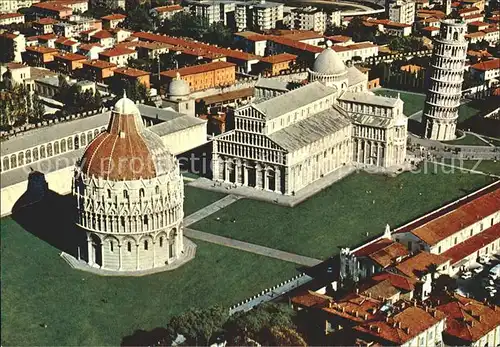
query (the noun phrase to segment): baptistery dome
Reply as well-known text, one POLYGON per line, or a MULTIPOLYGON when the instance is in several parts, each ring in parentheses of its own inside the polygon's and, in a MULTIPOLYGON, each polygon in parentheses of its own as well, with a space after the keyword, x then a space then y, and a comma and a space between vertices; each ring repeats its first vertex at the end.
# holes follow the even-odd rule
POLYGON ((77 217, 76 224, 83 238, 78 248, 78 256, 93 268, 117 274, 135 274, 139 271, 168 270, 194 257, 194 243, 184 239, 182 226, 183 214, 184 187, 177 160, 164 145, 161 138, 145 127, 138 108, 133 101, 124 96, 115 105, 110 117, 108 128, 97 136, 87 147, 75 171, 73 190, 77 205, 77 217), (185 241, 189 252, 185 252, 185 241))

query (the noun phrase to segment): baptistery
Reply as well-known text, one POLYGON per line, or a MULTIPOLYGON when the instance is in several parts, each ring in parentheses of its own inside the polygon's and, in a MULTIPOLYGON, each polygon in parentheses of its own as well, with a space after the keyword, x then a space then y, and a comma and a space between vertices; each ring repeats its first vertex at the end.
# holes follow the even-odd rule
POLYGON ((118 272, 131 272, 150 271, 157 268, 167 268, 173 264, 182 262, 185 255, 182 220, 184 192, 182 178, 177 160, 164 145, 161 138, 146 128, 142 120, 139 110, 133 101, 125 96, 117 101, 112 111, 107 129, 101 133, 88 145, 76 167, 73 184, 73 193, 76 199, 77 209, 76 227, 83 232, 84 237, 78 248, 78 257, 91 267, 118 272))

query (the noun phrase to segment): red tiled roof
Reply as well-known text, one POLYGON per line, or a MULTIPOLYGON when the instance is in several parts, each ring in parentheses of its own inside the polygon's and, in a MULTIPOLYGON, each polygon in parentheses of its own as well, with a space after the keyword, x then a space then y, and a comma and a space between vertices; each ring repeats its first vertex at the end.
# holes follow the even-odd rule
POLYGON ((117 56, 134 54, 137 51, 126 48, 114 47, 116 48, 111 48, 113 49, 106 50, 98 54, 100 55, 108 57, 113 57, 117 56))
POLYGON ((200 49, 200 52, 203 51, 211 55, 216 54, 220 54, 227 57, 235 59, 247 61, 252 60, 258 60, 262 57, 256 55, 247 53, 225 48, 217 47, 215 46, 193 41, 194 40, 181 39, 165 35, 161 35, 143 32, 137 32, 132 35, 142 40, 151 41, 156 41, 166 43, 175 46, 194 49, 200 49))
POLYGON ((423 28, 422 29, 422 30, 429 31, 439 31, 440 29, 436 27, 428 26, 423 28))
POLYGON ((458 13, 460 14, 472 12, 480 12, 480 10, 476 7, 471 7, 469 8, 464 8, 459 10, 458 13))
POLYGON ((170 5, 168 6, 162 6, 153 8, 157 11, 157 12, 162 13, 166 12, 179 11, 183 9, 183 7, 179 5, 170 5))
POLYGON ((336 42, 347 42, 351 40, 352 40, 352 38, 348 36, 340 35, 336 35, 332 36, 326 37, 326 39, 330 40, 335 43, 336 42))
POLYGON ((69 53, 57 53, 59 54, 55 54, 54 57, 55 58, 63 60, 74 61, 80 60, 84 60, 88 59, 84 56, 79 54, 69 53))
POLYGON ((486 28, 482 30, 485 33, 491 33, 493 32, 498 33, 500 30, 497 26, 491 26, 493 27, 486 28))
POLYGON ((300 31, 294 30, 293 32, 287 33, 282 34, 281 36, 292 40, 299 41, 311 39, 315 39, 322 38, 324 36, 316 32, 308 30, 306 31, 300 31))
POLYGON ((49 25, 58 23, 58 21, 52 18, 42 18, 35 22, 34 22, 35 24, 44 25, 49 25))
POLYGON ((485 33, 481 31, 478 32, 476 32, 463 35, 467 38, 470 38, 481 37, 485 36, 485 33))
POLYGON ((479 18, 483 19, 484 17, 483 15, 479 13, 480 14, 476 14, 468 15, 461 18, 465 20, 472 19, 479 19, 479 18))
POLYGON ((421 252, 411 257, 404 260, 400 263, 395 266, 398 271, 406 276, 416 279, 420 279, 423 275, 429 273, 429 266, 434 265, 439 266, 446 263, 450 259, 442 255, 435 254, 424 251, 421 252))
POLYGON ((109 20, 107 21, 118 20, 124 19, 128 16, 121 14, 112 14, 105 16, 101 17, 102 20, 109 20))
POLYGON ((448 250, 441 255, 450 258, 452 264, 453 264, 476 252, 482 248, 500 238, 500 224, 497 224, 473 236, 448 250))
POLYGON ((99 68, 97 69, 103 69, 117 67, 117 65, 116 64, 101 60, 89 60, 84 62, 83 61, 83 65, 99 68))
POLYGON ((467 24, 470 26, 490 26, 491 24, 483 22, 484 21, 475 21, 467 24))
POLYGON ((235 64, 227 62, 213 62, 199 65, 186 67, 178 69, 163 71, 160 74, 163 76, 174 78, 178 72, 182 76, 208 72, 230 67, 235 67, 235 64))
POLYGON ((268 40, 270 40, 281 45, 287 46, 296 49, 312 53, 319 53, 323 51, 323 48, 315 46, 305 43, 298 41, 293 40, 285 37, 279 36, 274 36, 270 35, 268 40))
POLYGON ((393 264, 394 261, 398 258, 407 256, 409 254, 407 250, 404 246, 399 243, 386 238, 381 239, 355 251, 354 254, 357 257, 368 257, 373 261, 380 265, 384 268, 393 264))
POLYGON ((261 61, 272 64, 296 60, 297 56, 292 54, 286 53, 282 53, 280 54, 269 56, 267 56, 261 59, 261 61))
POLYGON ((101 47, 102 49, 102 45, 98 43, 90 43, 88 44, 82 44, 77 48, 82 51, 90 51, 92 48, 97 47, 101 47))
POLYGON ((6 13, 4 14, 0 14, 0 20, 5 19, 11 18, 24 17, 24 15, 19 13, 6 13))
POLYGON ((323 306, 329 302, 331 298, 327 296, 319 294, 313 291, 307 291, 307 292, 294 296, 291 300, 292 304, 297 305, 308 308, 318 306, 323 306))
POLYGON ((372 281, 379 282, 385 280, 389 280, 392 285, 397 288, 407 291, 411 291, 415 289, 415 285, 417 282, 415 279, 408 277, 389 272, 384 272, 373 275, 371 278, 372 281))
POLYGON ((58 12, 71 10, 71 7, 67 6, 63 3, 59 2, 48 1, 48 2, 33 3, 32 7, 48 10, 58 12))
MULTIPOLYGON (((409 231, 413 234, 429 245, 434 245, 440 241, 486 217, 494 213, 500 209, 500 186, 497 189, 464 204, 444 215, 441 215, 409 231)), ((397 230, 398 233, 403 231, 397 230)), ((498 64, 498 62, 492 64, 498 64)))
POLYGON ((409 306, 394 315, 387 321, 383 318, 376 321, 365 322, 361 325, 354 327, 355 331, 376 337, 379 341, 384 340, 381 345, 394 344, 399 345, 404 344, 431 327, 435 325, 440 321, 445 319, 445 315, 438 311, 428 312, 424 309, 416 306, 409 306))
POLYGON ((112 38, 113 36, 109 31, 105 30, 101 30, 92 35, 93 38, 99 39, 103 39, 112 38))
POLYGON ((58 37, 58 36, 52 33, 51 34, 39 35, 38 38, 39 40, 43 40, 47 41, 57 39, 58 37))
POLYGON ((141 70, 132 68, 128 68, 123 67, 125 68, 119 68, 114 70, 114 73, 128 76, 133 77, 139 77, 147 75, 150 75, 150 73, 146 71, 141 70))
POLYGON ((469 345, 479 340, 500 325, 500 307, 496 305, 487 305, 471 298, 467 298, 454 293, 450 295, 442 295, 438 297, 431 297, 436 309, 447 316, 446 327, 444 333, 454 338, 462 341, 464 345, 469 345))
POLYGON ((57 49, 45 47, 43 46, 28 46, 27 48, 26 46, 26 51, 28 51, 45 54, 46 53, 57 53, 58 51, 57 49))
POLYGON ((8 69, 13 70, 21 68, 26 68, 30 66, 26 65, 20 63, 10 62, 11 63, 7 63, 6 65, 8 69))
POLYGON ((496 58, 496 59, 489 60, 478 63, 471 66, 473 69, 481 71, 487 71, 491 70, 500 69, 500 58, 496 58))

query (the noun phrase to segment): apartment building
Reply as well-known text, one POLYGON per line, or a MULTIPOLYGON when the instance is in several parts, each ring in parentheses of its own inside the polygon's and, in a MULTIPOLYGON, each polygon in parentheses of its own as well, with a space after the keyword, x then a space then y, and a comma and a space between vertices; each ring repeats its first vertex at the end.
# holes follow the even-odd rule
POLYGON ((127 81, 131 83, 137 82, 143 84, 146 88, 150 88, 150 74, 149 72, 131 68, 118 68, 114 70, 114 79, 122 81, 127 81))
POLYGON ((24 23, 25 21, 25 17, 23 14, 17 13, 3 13, 5 14, 0 14, 0 25, 8 25, 13 24, 24 23))
POLYGON ((68 38, 72 38, 78 36, 81 32, 89 30, 102 30, 102 22, 93 18, 89 17, 85 17, 77 15, 72 15, 71 17, 63 22, 60 22, 53 24, 53 31, 58 35, 63 36, 68 38))
POLYGON ((112 77, 117 66, 116 64, 111 63, 107 61, 99 60, 87 60, 82 63, 81 73, 85 78, 93 81, 102 82, 107 78, 112 77))
POLYGON ((129 49, 125 48, 120 48, 117 47, 104 51, 99 54, 99 59, 115 64, 119 67, 126 66, 129 59, 138 59, 138 53, 134 50, 129 49))
POLYGON ((177 13, 184 11, 184 9, 182 6, 175 4, 177 5, 172 5, 156 7, 152 9, 151 8, 151 13, 159 19, 162 20, 170 19, 177 13))
POLYGON ((236 27, 237 31, 252 30, 262 31, 277 28, 277 25, 283 21, 283 13, 284 5, 280 3, 268 2, 264 0, 256 1, 236 3, 235 15, 236 27))
POLYGON ((470 66, 470 70, 473 75, 478 77, 480 81, 481 81, 490 85, 494 83, 498 83, 500 79, 500 58, 495 58, 490 60, 484 61, 470 66))
POLYGON ((415 2, 412 0, 397 0, 397 1, 390 3, 388 13, 390 21, 402 23, 411 25, 415 21, 416 9, 415 2))
POLYGON ((311 30, 322 33, 326 30, 328 23, 328 15, 322 10, 311 6, 300 8, 295 8, 291 10, 290 27, 292 29, 307 30, 311 30))
POLYGON ((122 14, 112 14, 105 16, 101 17, 101 19, 103 23, 103 27, 106 29, 113 29, 115 28, 126 19, 127 16, 122 14))
POLYGON ((31 7, 34 3, 37 3, 41 1, 39 0, 0 0, 0 14, 11 13, 13 13, 17 12, 20 8, 27 8, 31 7))
POLYGON ((161 82, 168 84, 179 75, 184 80, 189 84, 191 92, 195 92, 201 90, 232 85, 235 83, 236 65, 228 62, 215 62, 194 66, 186 67, 179 69, 165 71, 161 72, 161 82))

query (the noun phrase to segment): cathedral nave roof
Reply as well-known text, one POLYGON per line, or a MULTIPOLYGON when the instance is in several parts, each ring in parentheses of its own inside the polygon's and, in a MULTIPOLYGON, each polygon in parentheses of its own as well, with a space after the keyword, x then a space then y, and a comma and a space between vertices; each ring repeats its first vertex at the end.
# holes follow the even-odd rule
POLYGON ((268 135, 270 139, 286 150, 291 151, 295 151, 334 133, 350 125, 349 120, 342 116, 339 111, 333 108, 330 108, 291 125, 283 129, 268 135))

